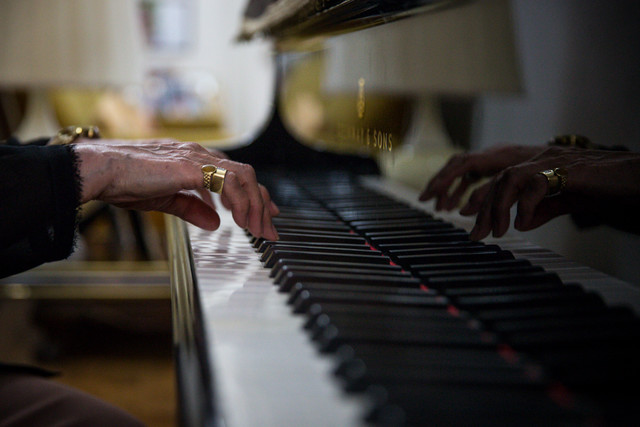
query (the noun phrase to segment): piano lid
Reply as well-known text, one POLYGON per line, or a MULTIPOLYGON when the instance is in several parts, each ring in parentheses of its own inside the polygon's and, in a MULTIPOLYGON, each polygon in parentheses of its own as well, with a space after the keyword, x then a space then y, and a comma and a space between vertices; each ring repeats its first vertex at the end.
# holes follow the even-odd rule
MULTIPOLYGON (((451 154, 454 140, 463 146, 467 146, 471 115, 469 106, 476 95, 489 92, 516 92, 520 90, 520 79, 512 26, 509 0, 458 1, 320 0, 252 0, 247 7, 239 39, 260 37, 271 39, 278 54, 277 108, 288 131, 301 142, 317 149, 346 154, 355 154, 376 158, 388 171, 400 166, 415 176, 413 166, 406 169, 402 157, 414 158, 423 151, 432 159, 434 150, 444 157, 451 154), (442 100, 455 99, 456 107, 464 112, 458 122, 442 117, 442 100)), ((427 176, 421 175, 417 179, 422 185, 427 176)))

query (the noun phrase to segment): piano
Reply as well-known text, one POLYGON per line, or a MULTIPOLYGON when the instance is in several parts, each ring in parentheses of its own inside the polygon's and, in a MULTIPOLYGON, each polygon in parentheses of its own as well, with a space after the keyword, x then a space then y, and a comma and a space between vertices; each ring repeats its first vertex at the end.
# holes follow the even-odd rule
POLYGON ((637 420, 639 391, 640 294, 637 288, 514 236, 472 243, 467 236, 473 221, 453 213, 435 213, 431 203, 417 203, 417 190, 381 172, 390 161, 400 161, 403 149, 425 136, 415 123, 431 101, 425 90, 410 92, 406 87, 419 82, 413 77, 402 78, 402 63, 385 64, 384 58, 346 62, 343 75, 335 68, 354 45, 368 50, 383 40, 397 40, 438 16, 507 2, 342 0, 251 2, 242 37, 271 36, 277 48, 278 92, 271 121, 251 143, 229 151, 231 158, 251 163, 283 212, 274 221, 281 237, 276 243, 257 238, 236 227, 227 211, 221 211, 222 225, 216 232, 204 231, 172 217, 167 217, 172 289, 173 329, 181 425, 188 426, 519 426, 628 425, 637 420), (295 92, 297 74, 313 75, 320 68, 328 80, 313 84, 315 92, 295 92), (335 55, 332 67, 322 63, 335 55))

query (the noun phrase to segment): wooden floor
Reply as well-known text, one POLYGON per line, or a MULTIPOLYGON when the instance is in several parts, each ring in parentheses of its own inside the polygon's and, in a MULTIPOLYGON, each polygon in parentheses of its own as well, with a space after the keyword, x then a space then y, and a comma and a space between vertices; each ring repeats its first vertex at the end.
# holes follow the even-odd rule
POLYGON ((8 362, 32 363, 62 372, 54 380, 73 386, 125 409, 151 427, 168 427, 177 425, 175 381, 172 350, 169 275, 166 257, 162 216, 142 212, 133 218, 129 212, 115 208, 90 210, 85 207, 85 217, 91 218, 81 225, 81 234, 76 251, 70 259, 44 265, 24 273, 0 280, 0 360, 8 362), (137 223, 143 225, 144 245, 132 238, 137 234, 130 228, 137 223))
POLYGON ((114 404, 130 412, 150 427, 168 427, 176 425, 176 403, 170 329, 170 321, 165 329, 127 331, 119 327, 89 322, 83 326, 77 326, 73 331, 65 333, 65 341, 58 350, 60 354, 51 361, 50 366, 61 370, 62 375, 56 380, 83 390, 114 404))
POLYGON ((3 331, 0 342, 0 352, 3 360, 34 364, 61 372, 54 380, 78 388, 126 410, 151 427, 168 427, 176 425, 176 398, 171 333, 170 299, 126 300, 4 300, 0 301, 0 327, 3 331))

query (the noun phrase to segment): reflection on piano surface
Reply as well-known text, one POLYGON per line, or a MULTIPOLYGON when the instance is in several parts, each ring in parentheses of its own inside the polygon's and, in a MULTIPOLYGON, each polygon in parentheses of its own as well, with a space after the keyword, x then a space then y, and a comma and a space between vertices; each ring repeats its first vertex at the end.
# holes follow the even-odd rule
MULTIPOLYGON (((274 221, 281 237, 278 243, 256 239, 234 226, 225 212, 220 230, 210 233, 169 218, 175 339, 182 421, 184 425, 273 426, 422 425, 619 425, 636 418, 636 414, 640 328, 640 293, 627 284, 571 262, 541 248, 513 238, 481 243, 468 241, 469 222, 456 215, 433 216, 428 205, 417 205, 415 192, 385 179, 370 176, 378 173, 377 163, 363 154, 387 150, 413 124, 402 122, 424 99, 406 88, 362 96, 360 83, 350 92, 339 91, 321 110, 334 114, 344 102, 354 108, 348 113, 317 127, 290 132, 280 104, 265 131, 251 145, 229 152, 233 158, 253 164, 283 213, 274 221), (343 135, 353 149, 336 155, 297 143, 300 135, 321 136, 324 145, 341 140, 326 135, 343 135), (359 121, 364 114, 371 121, 364 131, 337 131, 329 126, 342 119, 359 121), (398 120, 378 121, 391 99, 398 120), (382 113, 362 112, 377 95, 382 113), (382 135, 367 146, 375 127, 382 135)), ((415 19, 395 20, 434 7, 435 2, 407 1, 400 10, 390 8, 394 1, 341 1, 293 2, 318 8, 301 10, 305 22, 290 17, 271 28, 283 46, 297 36, 330 36, 323 44, 339 50, 376 30, 377 38, 388 29, 412 28, 415 19), (392 24, 370 28, 384 21, 396 21, 392 24), (342 34, 353 27, 367 30, 342 34)), ((287 58, 281 61, 281 89, 287 88, 287 70, 295 69, 287 58)), ((365 82, 390 83, 395 77, 382 73, 365 82)), ((464 5, 483 2, 444 2, 464 5)), ((346 75, 365 71, 344 70, 346 75)))

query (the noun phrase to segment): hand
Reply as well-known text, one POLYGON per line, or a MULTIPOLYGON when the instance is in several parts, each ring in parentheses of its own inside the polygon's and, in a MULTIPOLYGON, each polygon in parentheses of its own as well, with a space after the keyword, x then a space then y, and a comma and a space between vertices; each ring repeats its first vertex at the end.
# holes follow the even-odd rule
POLYGON ((471 233, 471 239, 479 240, 493 232, 493 237, 500 237, 506 233, 510 223, 510 209, 517 202, 517 213, 514 223, 515 228, 521 231, 531 230, 562 214, 587 211, 607 214, 606 209, 616 209, 620 206, 638 206, 640 202, 640 155, 635 153, 592 150, 558 147, 550 147, 528 160, 517 165, 508 167, 497 175, 489 185, 476 190, 466 208, 469 212, 476 210, 478 213, 475 226, 471 233), (567 171, 567 179, 566 186, 561 194, 547 198, 548 180, 538 172, 563 166, 567 171))
POLYGON ((157 210, 175 215, 202 228, 214 230, 220 226, 220 219, 212 203, 203 200, 189 190, 203 190, 202 164, 213 164, 227 170, 221 198, 223 205, 231 210, 235 222, 241 227, 246 228, 254 235, 276 240, 278 236, 271 218, 280 212, 272 201, 266 188, 257 182, 255 172, 251 166, 229 160, 209 151, 197 143, 186 143, 167 140, 124 141, 118 140, 89 140, 85 139, 73 146, 79 161, 79 172, 82 184, 81 202, 98 199, 124 208, 146 210, 157 210))
POLYGON ((419 197, 420 201, 426 201, 436 197, 436 210, 451 210, 458 206, 462 197, 469 187, 484 177, 492 176, 509 166, 518 164, 534 156, 542 151, 545 147, 528 147, 511 145, 493 148, 477 153, 464 153, 453 155, 448 162, 429 182, 419 197), (460 181, 454 191, 450 191, 454 181, 460 177, 460 181))

